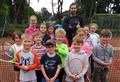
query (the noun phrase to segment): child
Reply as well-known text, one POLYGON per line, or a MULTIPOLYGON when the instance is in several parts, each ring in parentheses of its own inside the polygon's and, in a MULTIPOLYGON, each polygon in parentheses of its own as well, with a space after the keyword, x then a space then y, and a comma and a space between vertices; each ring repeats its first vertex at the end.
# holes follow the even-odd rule
MULTIPOLYGON (((21 38, 22 32, 18 31, 15 31, 13 34, 12 38, 14 42, 14 43, 9 50, 9 51, 13 53, 12 56, 14 61, 15 56, 16 58, 15 54, 16 52, 22 49, 23 49, 22 40, 21 38)), ((15 82, 19 82, 19 71, 21 70, 14 65, 15 77, 15 82)))
POLYGON ((54 24, 49 24, 48 29, 48 35, 52 38, 50 39, 54 39, 55 38, 54 33, 54 26, 53 28, 54 24))
POLYGON ((41 32, 35 32, 33 33, 33 37, 35 44, 30 48, 35 51, 36 51, 37 55, 38 55, 38 59, 39 65, 37 69, 36 70, 37 82, 41 82, 42 80, 42 73, 40 68, 41 64, 40 66, 40 62, 42 55, 44 55, 46 52, 46 48, 42 45, 41 41, 42 43, 42 40, 43 36, 41 32))
POLYGON ((33 15, 32 15, 29 20, 30 24, 28 28, 26 30, 25 28, 25 33, 32 34, 36 31, 40 31, 39 30, 37 27, 37 17, 33 15))
MULTIPOLYGON (((99 36, 96 32, 96 31, 98 27, 99 26, 95 23, 91 23, 89 26, 91 27, 89 27, 90 29, 90 33, 89 33, 92 40, 93 47, 93 51, 94 51, 94 47, 99 43, 99 36)), ((92 58, 92 54, 90 58, 91 60, 90 59, 91 63, 91 80, 93 76, 93 72, 94 68, 93 69, 94 65, 93 67, 94 63, 93 65, 94 62, 92 58)))
MULTIPOLYGON (((57 29, 58 28, 62 28, 62 25, 60 24, 56 24, 54 27, 54 34, 55 32, 57 29)), ((61 43, 65 43, 69 48, 69 43, 67 38, 66 37, 65 35, 63 42, 61 43)), ((55 36, 56 35, 54 35, 54 36, 55 36)), ((54 37, 54 39, 55 39, 55 38, 54 37)))
POLYGON ((100 43, 99 44, 95 46, 94 51, 92 55, 92 57, 94 61, 94 66, 93 77, 93 81, 91 82, 100 82, 98 81, 104 82, 108 82, 108 78, 109 66, 110 65, 112 61, 113 51, 112 45, 109 44, 110 36, 110 30, 106 29, 103 29, 100 34, 100 43))
POLYGON ((51 39, 49 35, 47 33, 47 27, 46 23, 41 23, 40 26, 40 31, 43 35, 43 37, 42 44, 45 45, 46 41, 50 39, 51 39))
MULTIPOLYGON (((66 57, 64 66, 65 68, 66 75, 66 79, 64 79, 68 82, 75 82, 73 81, 78 82, 84 82, 84 75, 86 72, 88 68, 88 57, 87 57, 85 52, 79 49, 82 47, 83 43, 83 39, 81 37, 77 36, 76 35, 73 39, 72 44, 74 46, 72 51, 68 53, 67 57, 66 57), (79 73, 80 70, 79 68, 78 70, 76 66, 77 66, 76 63, 78 62, 74 63, 73 62, 72 68, 73 68, 77 69, 74 71, 78 72, 79 74, 76 75, 75 73, 75 75, 70 72, 69 69, 68 64, 71 60, 72 59, 75 58, 80 58, 82 61, 84 65, 82 73, 79 73)), ((71 71, 75 72, 72 70, 71 70, 71 71)))
MULTIPOLYGON (((76 36, 77 35, 83 39, 83 43, 84 41, 82 48, 81 46, 81 50, 84 50, 88 57, 91 55, 91 46, 90 48, 92 41, 92 39, 88 38, 90 39, 86 39, 87 36, 84 29, 83 28, 79 28, 76 32, 76 36)), ((72 50, 73 46, 73 44, 70 48, 70 52, 72 50)))
POLYGON ((93 52, 93 46, 94 48, 93 43, 92 38, 91 38, 89 33, 90 31, 89 25, 85 25, 87 26, 83 26, 85 27, 83 28, 86 35, 85 39, 85 43, 86 41, 90 46, 93 52))
POLYGON ((32 38, 33 40, 32 36, 26 33, 24 33, 21 37, 22 39, 23 49, 17 52, 16 55, 16 62, 20 64, 16 64, 17 66, 20 70, 20 77, 19 78, 20 82, 36 82, 37 77, 36 79, 35 69, 38 67, 38 58, 36 52, 31 50, 30 49, 32 42, 32 38))
POLYGON ((55 48, 56 48, 54 40, 48 40, 45 45, 46 47, 47 53, 46 54, 42 56, 41 61, 41 68, 44 78, 43 77, 42 82, 60 82, 58 79, 58 75, 60 71, 60 68, 61 60, 59 56, 55 54, 55 48))
POLYGON ((99 26, 95 23, 91 23, 90 26, 90 33, 89 33, 91 38, 93 42, 93 46, 95 47, 99 42, 99 36, 96 32, 96 31, 98 27, 99 26))
POLYGON ((62 82, 63 76, 65 73, 64 68, 64 64, 65 58, 68 53, 68 48, 66 44, 62 43, 66 35, 66 33, 64 29, 63 28, 59 28, 55 31, 56 39, 56 51, 55 51, 57 55, 59 55, 62 61, 61 68, 59 76, 59 82, 62 82))

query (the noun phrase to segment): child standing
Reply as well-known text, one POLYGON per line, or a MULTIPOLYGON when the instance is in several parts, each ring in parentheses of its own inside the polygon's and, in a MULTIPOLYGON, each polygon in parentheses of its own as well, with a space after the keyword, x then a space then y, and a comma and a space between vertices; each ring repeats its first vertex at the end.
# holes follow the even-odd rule
POLYGON ((100 34, 100 43, 99 44, 95 46, 94 51, 92 55, 92 57, 94 61, 94 66, 93 77, 93 81, 91 82, 100 82, 98 81, 104 82, 108 82, 108 78, 109 66, 110 65, 112 61, 113 51, 112 45, 109 44, 110 36, 110 30, 106 29, 103 29, 100 34))
POLYGON ((64 64, 65 58, 68 53, 68 48, 66 44, 62 43, 66 35, 66 33, 64 29, 63 28, 59 28, 55 31, 56 39, 56 51, 55 51, 57 55, 59 55, 62 61, 61 68, 59 76, 59 82, 62 82, 63 76, 65 73, 64 68, 64 64))
POLYGON ((93 46, 95 47, 99 42, 99 36, 96 32, 96 31, 98 27, 99 26, 95 23, 91 23, 90 26, 90 33, 89 33, 91 38, 93 42, 93 46))
POLYGON ((17 52, 16 55, 16 62, 20 64, 16 64, 17 66, 20 70, 20 77, 19 78, 20 82, 38 82, 36 80, 37 78, 36 77, 35 70, 38 66, 38 58, 36 52, 31 50, 30 49, 32 42, 32 38, 33 40, 32 36, 26 33, 24 33, 21 37, 22 39, 23 49, 17 52))
MULTIPOLYGON (((57 24, 54 26, 54 34, 55 34, 55 32, 58 28, 62 28, 62 25, 61 24, 57 24)), ((68 40, 66 36, 64 37, 64 39, 62 43, 65 43, 69 47, 69 43, 68 40)), ((55 35, 54 35, 55 36, 55 35)), ((55 39, 55 38, 54 39, 55 39)))
MULTIPOLYGON (((73 50, 69 53, 68 54, 65 60, 65 64, 64 67, 65 65, 66 79, 64 79, 68 82, 75 82, 73 81, 80 82, 84 82, 84 75, 87 71, 89 62, 88 64, 88 58, 85 52, 79 49, 82 47, 83 43, 83 39, 81 37, 77 36, 76 35, 73 39, 72 43, 73 47, 73 50), (75 75, 71 73, 69 70, 69 69, 68 65, 71 60, 72 59, 75 58, 80 58, 84 65, 82 73, 80 73, 79 72, 80 70, 81 69, 77 69, 76 64, 78 62, 74 63, 73 64, 71 68, 75 68, 77 70, 74 70, 78 73, 80 74, 76 74, 78 75, 75 74, 75 75)), ((70 71, 75 72, 73 70, 70 71)))
POLYGON ((54 39, 55 38, 54 33, 54 24, 49 24, 48 29, 48 35, 52 38, 50 39, 54 39))
MULTIPOLYGON (((16 52, 22 49, 23 49, 22 41, 21 37, 22 33, 21 31, 15 31, 13 34, 12 38, 14 42, 14 43, 9 50, 12 54, 13 59, 13 61, 16 56, 15 55, 16 52)), ((18 68, 14 65, 15 77, 15 82, 19 82, 19 75, 20 69, 18 68)))
MULTIPOLYGON (((93 51, 94 51, 94 47, 98 44, 100 40, 98 39, 100 39, 98 33, 97 35, 96 31, 98 27, 99 26, 95 23, 91 23, 89 26, 91 27, 89 27, 90 29, 90 33, 89 33, 92 40, 93 47, 93 51)), ((93 69, 94 65, 93 67, 94 63, 93 65, 94 62, 92 58, 92 54, 90 58, 91 64, 91 80, 93 76, 93 72, 94 68, 93 69)))
MULTIPOLYGON (((83 39, 83 47, 82 45, 81 50, 84 50, 88 57, 91 55, 91 46, 90 48, 92 41, 92 39, 90 38, 86 39, 87 36, 85 30, 83 28, 79 28, 76 32, 76 36, 77 35, 83 39)), ((70 48, 71 51, 73 47, 73 44, 70 48)))
POLYGON ((59 56, 55 54, 55 48, 56 48, 54 40, 48 40, 45 45, 46 47, 47 53, 46 54, 42 56, 41 61, 41 68, 44 78, 43 77, 42 82, 60 82, 58 79, 58 75, 60 71, 60 68, 61 60, 59 56))
POLYGON ((30 25, 29 26, 26 30, 25 28, 25 33, 32 34, 37 31, 39 31, 39 29, 37 27, 37 17, 33 15, 32 15, 29 20, 30 25))
POLYGON ((47 34, 47 27, 46 23, 41 23, 40 26, 40 31, 43 35, 43 37, 42 44, 45 45, 46 41, 52 38, 47 34))
POLYGON ((35 32, 33 33, 33 37, 35 44, 30 48, 33 50, 37 53, 38 57, 39 66, 38 67, 36 70, 37 82, 41 82, 42 80, 42 74, 40 66, 41 66, 40 63, 41 58, 46 52, 46 48, 42 45, 41 41, 42 43, 42 40, 43 36, 41 32, 35 32))

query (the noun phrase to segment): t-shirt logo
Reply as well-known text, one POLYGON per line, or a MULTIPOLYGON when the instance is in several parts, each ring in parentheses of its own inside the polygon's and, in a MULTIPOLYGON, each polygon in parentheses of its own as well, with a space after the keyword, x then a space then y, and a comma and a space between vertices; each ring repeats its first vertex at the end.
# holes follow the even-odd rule
POLYGON ((51 70, 55 69, 55 65, 56 61, 51 60, 47 60, 45 63, 45 68, 51 70))
MULTIPOLYGON (((20 62, 21 66, 26 66, 30 65, 30 57, 26 58, 25 59, 22 55, 21 60, 21 64, 20 62)), ((23 72, 28 72, 30 70, 23 70, 23 72)))

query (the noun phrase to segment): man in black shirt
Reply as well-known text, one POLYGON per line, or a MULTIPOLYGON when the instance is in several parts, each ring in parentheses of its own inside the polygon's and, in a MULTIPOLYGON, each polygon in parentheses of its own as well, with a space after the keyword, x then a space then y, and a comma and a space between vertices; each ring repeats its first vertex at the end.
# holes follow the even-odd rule
POLYGON ((83 27, 84 24, 83 19, 81 16, 77 15, 77 4, 76 3, 72 3, 69 8, 70 11, 70 15, 65 18, 63 23, 63 27, 65 30, 67 34, 67 38, 69 42, 70 46, 71 46, 72 39, 75 35, 75 33, 77 29, 78 28, 83 27))

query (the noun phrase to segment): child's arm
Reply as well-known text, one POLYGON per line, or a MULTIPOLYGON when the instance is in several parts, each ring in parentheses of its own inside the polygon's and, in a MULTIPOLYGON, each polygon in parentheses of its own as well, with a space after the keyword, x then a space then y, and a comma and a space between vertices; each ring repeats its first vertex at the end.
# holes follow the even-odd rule
POLYGON ((46 81, 47 82, 51 81, 50 80, 47 76, 44 68, 44 65, 41 65, 41 70, 44 77, 46 81))
POLYGON ((53 82, 54 82, 57 77, 59 73, 61 68, 59 64, 57 67, 57 68, 56 72, 54 76, 54 78, 53 76, 50 80, 53 82))
POLYGON ((113 52, 113 48, 112 46, 110 54, 110 58, 109 62, 111 63, 112 61, 114 50, 113 52))
POLYGON ((97 50, 97 46, 96 48, 95 46, 94 51, 92 55, 92 57, 95 62, 101 64, 99 65, 104 65, 107 66, 111 64, 109 63, 107 63, 97 58, 97 53, 98 55, 97 50))
POLYGON ((69 58, 69 53, 65 59, 64 66, 65 71, 68 76, 72 75, 69 70, 68 66, 69 58))
POLYGON ((68 48, 66 44, 61 45, 65 47, 60 48, 59 47, 57 51, 58 53, 59 54, 66 56, 68 53, 68 48))

